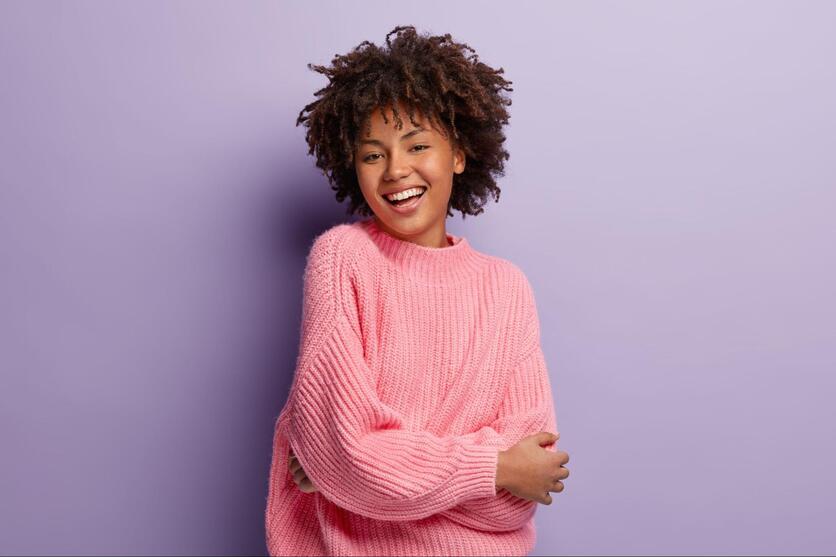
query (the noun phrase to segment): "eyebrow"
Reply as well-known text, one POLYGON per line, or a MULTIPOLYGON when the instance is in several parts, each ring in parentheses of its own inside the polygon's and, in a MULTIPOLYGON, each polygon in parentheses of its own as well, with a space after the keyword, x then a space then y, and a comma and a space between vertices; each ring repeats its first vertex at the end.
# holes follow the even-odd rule
MULTIPOLYGON (((424 128, 420 126, 405 134, 401 138, 401 142, 421 132, 428 131, 424 128)), ((381 141, 374 139, 361 139, 360 144, 372 144, 382 146, 384 145, 381 141)))

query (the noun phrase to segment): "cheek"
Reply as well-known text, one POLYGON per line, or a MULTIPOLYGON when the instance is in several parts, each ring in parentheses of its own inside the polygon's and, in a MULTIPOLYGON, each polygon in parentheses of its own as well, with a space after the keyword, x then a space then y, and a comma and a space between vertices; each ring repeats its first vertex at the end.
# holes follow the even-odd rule
POLYGON ((360 189, 363 194, 367 199, 371 199, 375 196, 376 186, 379 179, 367 170, 357 170, 356 175, 360 189))
POLYGON ((374 189, 366 188, 365 189, 361 187, 362 192, 364 197, 369 204, 382 204, 386 202, 377 195, 374 189))
POLYGON ((432 184, 437 188, 441 188, 445 185, 445 181, 449 180, 452 173, 452 164, 450 160, 440 157, 426 157, 416 169, 424 179, 432 184))

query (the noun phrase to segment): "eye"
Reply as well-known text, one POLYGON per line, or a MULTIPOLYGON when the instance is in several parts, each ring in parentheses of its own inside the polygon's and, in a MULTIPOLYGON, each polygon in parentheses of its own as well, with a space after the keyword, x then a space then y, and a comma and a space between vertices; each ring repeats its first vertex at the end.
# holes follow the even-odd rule
MULTIPOLYGON (((365 162, 372 162, 376 160, 380 155, 376 153, 373 153, 366 156, 362 159, 365 162)), ((422 152, 430 147, 429 145, 419 144, 412 147, 413 150, 418 150, 418 152, 422 152)))

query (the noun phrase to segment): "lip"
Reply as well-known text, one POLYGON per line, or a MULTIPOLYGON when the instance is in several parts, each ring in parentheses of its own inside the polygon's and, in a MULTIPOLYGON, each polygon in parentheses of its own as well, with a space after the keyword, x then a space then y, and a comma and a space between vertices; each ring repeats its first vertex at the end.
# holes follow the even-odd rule
MULTIPOLYGON (((399 207, 391 204, 384 197, 384 202, 388 207, 390 209, 397 213, 404 215, 414 213, 423 201, 426 194, 427 188, 421 196, 413 198, 405 205, 399 207)), ((410 189, 409 187, 404 189, 410 189)))

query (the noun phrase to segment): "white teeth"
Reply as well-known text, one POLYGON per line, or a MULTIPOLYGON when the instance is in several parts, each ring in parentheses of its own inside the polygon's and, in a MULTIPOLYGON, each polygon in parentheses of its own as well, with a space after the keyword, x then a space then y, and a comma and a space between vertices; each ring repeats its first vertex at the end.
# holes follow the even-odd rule
POLYGON ((412 196, 421 194, 425 188, 420 188, 416 187, 397 193, 388 195, 385 197, 391 201, 402 200, 412 196))

